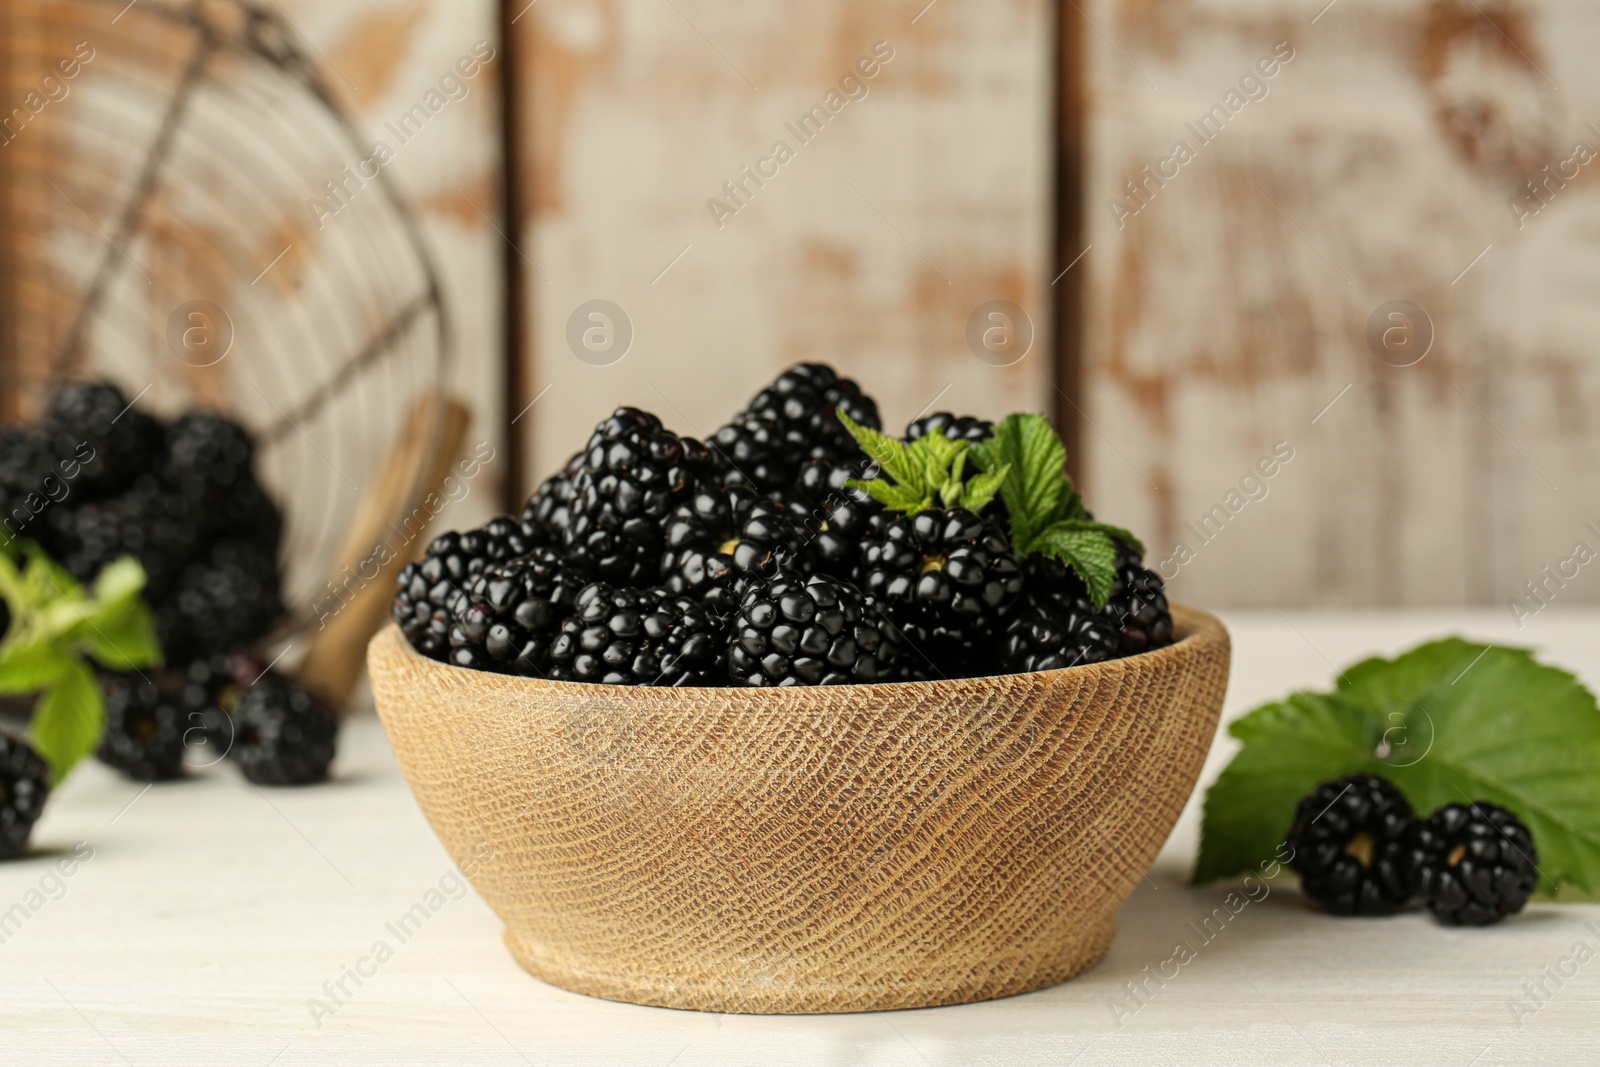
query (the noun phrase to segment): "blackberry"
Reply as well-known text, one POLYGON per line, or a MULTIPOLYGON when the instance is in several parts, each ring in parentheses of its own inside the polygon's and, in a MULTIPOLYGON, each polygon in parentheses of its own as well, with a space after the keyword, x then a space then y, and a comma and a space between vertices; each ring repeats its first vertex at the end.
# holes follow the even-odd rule
POLYGON ((271 671, 257 683, 244 690, 231 716, 235 734, 227 757, 236 762, 247 779, 262 785, 301 785, 323 780, 334 757, 339 721, 305 689, 283 676, 271 671))
POLYGON ((881 469, 867 456, 859 454, 845 460, 813 459, 803 464, 795 481, 792 495, 794 499, 815 506, 846 500, 865 500, 870 499, 862 490, 847 488, 846 482, 850 480, 869 480, 879 475, 881 469))
POLYGON ((0 860, 13 858, 21 854, 26 846, 32 827, 39 817, 50 790, 50 775, 48 765, 25 740, 0 731, 0 860))
MULTIPOLYGON (((31 428, 7 427, 0 431, 0 525, 0 545, 10 538, 36 535, 40 515, 54 505, 44 491, 46 478, 55 471, 50 444, 44 435, 31 428)), ((62 491, 51 484, 52 495, 59 497, 62 491)))
POLYGON ((586 453, 581 452, 571 457, 560 471, 546 479, 528 499, 521 515, 523 536, 533 544, 559 546, 571 524, 571 506, 575 496, 574 480, 582 468, 586 453))
POLYGON ((142 781, 158 781, 182 777, 187 722, 180 701, 161 691, 153 681, 137 673, 101 672, 99 680, 105 703, 105 727, 96 755, 99 760, 131 778, 142 781))
POLYGON ((185 662, 211 654, 243 648, 266 634, 284 611, 280 590, 280 573, 274 550, 248 541, 219 541, 182 571, 165 601, 156 608, 156 624, 164 655, 173 662, 185 662))
POLYGON ((790 505, 804 536, 804 557, 813 570, 850 581, 856 576, 862 545, 866 540, 880 533, 886 514, 881 505, 850 489, 811 506, 797 503, 790 505))
POLYGON ((673 596, 660 589, 629 589, 602 582, 590 584, 579 593, 575 614, 565 620, 551 650, 553 679, 619 685, 701 685, 721 682, 726 636, 719 622, 705 607, 688 598, 673 596))
POLYGON ((1093 609, 1087 598, 1064 602, 1045 596, 1028 595, 1007 620, 1000 645, 998 668, 1001 673, 1024 673, 1065 668, 1082 664, 1102 662, 1116 657, 1120 636, 1117 630, 1093 609))
POLYGON ((1530 831, 1511 811, 1479 800, 1470 805, 1452 804, 1440 808, 1415 828, 1413 841, 1417 851, 1420 897, 1435 917, 1446 924, 1479 926, 1491 924, 1522 910, 1538 884, 1537 854, 1530 831))
POLYGON ((444 533, 430 543, 422 560, 408 563, 397 577, 397 591, 391 605, 391 615, 417 653, 442 661, 448 655, 452 608, 466 587, 487 565, 528 553, 533 548, 524 524, 500 516, 474 531, 444 533))
POLYGON ((46 546, 54 558, 80 581, 89 582, 106 565, 123 556, 133 556, 143 567, 147 575, 146 598, 153 602, 163 602, 182 570, 198 549, 202 528, 208 521, 190 501, 171 490, 150 474, 139 476, 131 487, 118 495, 94 499, 75 507, 54 508, 45 516, 46 546))
POLYGON ((552 549, 537 546, 524 555, 486 566, 467 583, 451 609, 448 661, 460 667, 503 673, 543 677, 549 671, 551 643, 562 620, 571 613, 583 582, 552 549))
POLYGON ((789 368, 753 399, 748 410, 776 421, 782 432, 788 455, 798 458, 849 459, 859 454, 858 446, 835 414, 842 410, 859 424, 874 429, 882 428, 876 405, 853 380, 839 377, 831 367, 818 363, 804 363, 789 368))
POLYGON ((882 603, 908 643, 950 675, 973 667, 980 643, 987 638, 1022 589, 1022 573, 1007 537, 997 525, 964 509, 929 509, 912 516, 886 517, 863 543, 858 571, 862 590, 882 603))
POLYGON ((749 578, 772 578, 780 561, 793 558, 800 551, 802 530, 787 506, 757 496, 755 490, 742 486, 698 489, 676 508, 665 526, 665 550, 660 568, 667 591, 700 599, 723 616, 737 610, 749 578))
POLYGON ((179 702, 185 724, 185 739, 190 744, 212 750, 215 754, 206 761, 206 766, 217 761, 231 749, 235 732, 232 715, 245 691, 266 675, 266 665, 251 652, 211 655, 195 660, 185 670, 179 702))
POLYGON ((909 441, 922 437, 931 430, 940 429, 949 440, 964 440, 973 443, 980 443, 989 439, 993 434, 994 423, 971 416, 957 416, 949 412, 937 412, 912 421, 906 428, 904 438, 909 441))
POLYGON ((1389 915, 1404 907, 1417 890, 1418 871, 1408 841, 1414 831, 1415 821, 1410 804, 1392 784, 1376 775, 1358 774, 1324 782, 1300 801, 1285 842, 1291 853, 1290 866, 1300 874, 1303 893, 1335 915, 1389 915))
POLYGON ((728 675, 734 683, 757 687, 867 683, 889 676, 899 650, 891 631, 877 623, 865 596, 855 587, 826 575, 801 576, 791 573, 749 588, 742 602, 728 654, 728 675))
POLYGON ((712 460, 717 483, 729 486, 746 486, 762 493, 786 490, 794 479, 796 458, 785 436, 782 424, 770 415, 745 412, 717 431, 706 443, 712 460))
POLYGON ((1116 656, 1129 656, 1170 644, 1173 636, 1173 624, 1163 582, 1159 575, 1143 567, 1140 556, 1125 546, 1119 545, 1119 563, 1117 577, 1111 597, 1101 615, 1121 633, 1116 656))
POLYGON ((212 412, 192 411, 179 417, 167 428, 165 473, 171 482, 193 498, 209 501, 253 476, 254 444, 248 432, 237 422, 212 412))
POLYGON ((664 428, 654 415, 624 406, 598 425, 590 440, 582 468, 573 481, 574 497, 570 506, 571 524, 563 537, 567 556, 598 579, 630 585, 653 585, 659 577, 665 522, 676 506, 710 474, 711 461, 704 445, 691 438, 681 438, 664 428))
POLYGON ((69 386, 54 393, 48 404, 42 427, 62 460, 71 455, 86 442, 93 450, 93 457, 82 464, 77 480, 87 491, 106 493, 118 491, 138 475, 154 469, 161 461, 165 446, 163 427, 152 416, 131 406, 125 394, 114 384, 102 382, 69 386))

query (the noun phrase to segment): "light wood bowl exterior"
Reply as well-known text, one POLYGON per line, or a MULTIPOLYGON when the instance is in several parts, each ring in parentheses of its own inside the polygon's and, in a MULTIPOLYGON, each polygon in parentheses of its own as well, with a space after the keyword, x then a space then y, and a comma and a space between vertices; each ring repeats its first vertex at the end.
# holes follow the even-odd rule
POLYGON ((1176 644, 1129 659, 1042 673, 937 682, 763 690, 631 688, 531 680, 469 671, 419 657, 392 624, 372 640, 368 660, 378 712, 411 789, 442 842, 506 926, 505 942, 524 969, 562 988, 614 1000, 722 1012, 844 1012, 961 1003, 1015 994, 1061 982, 1094 966, 1110 948, 1118 911, 1155 857, 1194 787, 1219 717, 1229 671, 1229 639, 1218 619, 1175 606, 1176 644))

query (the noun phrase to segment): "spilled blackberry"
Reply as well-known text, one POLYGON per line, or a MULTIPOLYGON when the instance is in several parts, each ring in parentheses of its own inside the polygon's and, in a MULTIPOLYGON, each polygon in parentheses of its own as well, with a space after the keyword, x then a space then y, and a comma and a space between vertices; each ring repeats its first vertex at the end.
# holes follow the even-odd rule
POLYGON ((171 594, 155 610, 157 630, 165 656, 173 662, 185 662, 211 654, 243 648, 266 634, 284 611, 280 593, 280 573, 274 550, 248 541, 219 541, 177 575, 171 594))
POLYGON ((1117 656, 1119 632, 1097 612, 1087 600, 1062 602, 1049 597, 1029 594, 1007 620, 1001 641, 998 668, 1003 673, 1019 673, 1059 669, 1083 664, 1103 662, 1117 656))
POLYGON ((817 362, 792 366, 752 400, 748 411, 774 419, 781 429, 788 454, 796 458, 851 459, 860 454, 857 445, 836 416, 841 410, 863 426, 878 430, 881 425, 876 405, 853 380, 839 377, 831 367, 817 362))
POLYGON ((1466 805, 1453 803, 1439 809, 1415 828, 1413 840, 1417 856, 1420 897, 1435 917, 1445 924, 1479 926, 1491 924, 1522 910, 1538 885, 1537 854, 1530 830, 1510 811, 1481 801, 1466 805))
POLYGON ((1159 575, 1143 567, 1140 556, 1125 545, 1119 545, 1119 563, 1116 582, 1110 599, 1101 615, 1120 632, 1116 656, 1129 656, 1170 644, 1172 640, 1173 624, 1163 582, 1159 575))
POLYGON ((431 658, 443 661, 448 655, 452 607, 474 577, 487 566, 531 551, 526 525, 501 517, 467 533, 449 532, 432 540, 423 559, 406 564, 397 578, 397 591, 391 605, 391 615, 416 651, 431 658))
POLYGON ((950 676, 973 667, 980 643, 992 637, 995 626, 1022 589, 1022 573, 1007 537, 997 526, 965 509, 929 509, 910 516, 887 516, 863 544, 858 570, 862 590, 882 603, 909 643, 950 676))
POLYGON ((25 740, 0 730, 0 860, 13 858, 21 854, 26 847, 31 830, 41 813, 50 790, 50 772, 45 762, 25 740))
POLYGON ((163 428, 153 417, 132 406, 118 386, 103 382, 70 386, 54 392, 47 407, 42 427, 61 459, 71 455, 86 442, 93 451, 93 456, 81 465, 77 481, 87 491, 104 493, 118 491, 139 474, 154 469, 161 460, 165 447, 163 428))
POLYGON ((99 680, 105 703, 105 727, 96 755, 99 760, 135 780, 154 782, 182 777, 187 723, 180 699, 161 691, 153 681, 137 673, 101 672, 99 680))
POLYGON ((782 424, 775 417, 746 411, 718 430, 706 443, 711 456, 717 483, 729 486, 746 486, 762 493, 786 490, 794 477, 796 455, 785 436, 782 424))
POLYGON ((899 650, 891 632, 877 623, 863 594, 851 585, 825 575, 784 574, 772 582, 753 585, 743 599, 728 654, 729 677, 736 684, 756 687, 869 683, 889 676, 899 650))
POLYGON ((185 741, 191 746, 207 750, 200 758, 201 765, 210 765, 223 757, 233 745, 235 731, 232 715, 245 691, 266 674, 266 665, 251 652, 240 652, 229 655, 215 655, 192 661, 185 671, 178 700, 185 726, 185 741))
POLYGON ((726 639, 715 615, 689 598, 670 595, 659 589, 624 589, 602 582, 591 584, 579 593, 575 614, 563 622, 551 650, 553 665, 550 676, 555 679, 617 685, 670 686, 716 684, 720 679, 726 639))
POLYGON ((749 578, 772 578, 780 561, 794 558, 801 548, 802 532, 794 516, 785 505, 759 497, 754 490, 743 486, 699 489, 678 506, 664 527, 666 548, 660 568, 667 591, 701 600, 722 616, 736 612, 749 578))
POLYGON ((908 441, 917 439, 934 429, 940 429, 949 440, 961 440, 978 443, 988 440, 993 434, 994 426, 992 422, 971 416, 957 416, 949 412, 937 412, 912 421, 906 428, 904 438, 908 441))
POLYGON ((1335 915, 1385 915, 1402 909, 1417 891, 1418 871, 1409 843, 1415 822, 1410 804, 1394 786, 1376 775, 1358 774, 1324 782, 1300 801, 1285 842, 1291 853, 1290 866, 1300 874, 1303 893, 1335 915))
POLYGON ((265 785, 301 785, 323 780, 334 757, 339 721, 306 690, 284 676, 271 672, 243 692, 232 713, 233 743, 227 753, 249 781, 265 785))
POLYGON ((562 620, 571 613, 584 580, 551 549, 537 547, 515 558, 488 564, 468 581, 450 610, 448 661, 460 667, 543 678, 549 672, 550 647, 562 620))
POLYGON ((571 524, 564 537, 565 556, 599 579, 633 585, 650 585, 657 581, 664 544, 664 523, 679 503, 710 474, 710 460, 704 446, 692 438, 682 438, 664 429, 656 416, 631 408, 620 408, 594 430, 582 468, 574 479, 574 498, 570 506, 571 524))
POLYGON ((526 502, 521 518, 523 536, 531 543, 559 547, 571 525, 571 506, 575 496, 574 480, 582 468, 586 453, 581 452, 571 457, 561 470, 544 481, 526 502))

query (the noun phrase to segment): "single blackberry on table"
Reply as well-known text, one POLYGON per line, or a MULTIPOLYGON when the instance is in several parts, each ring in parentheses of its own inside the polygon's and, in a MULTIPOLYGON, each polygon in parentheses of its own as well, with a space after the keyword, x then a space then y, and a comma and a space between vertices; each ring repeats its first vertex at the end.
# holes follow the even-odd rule
POLYGON ((722 679, 721 667, 726 644, 725 631, 714 613, 689 598, 674 596, 661 589, 621 588, 600 581, 584 588, 579 594, 575 613, 563 622, 551 650, 551 677, 558 680, 637 686, 718 684, 722 679))
POLYGON ((32 827, 41 814, 50 789, 50 773, 47 764, 23 738, 0 731, 0 860, 15 858, 25 849, 32 827))
POLYGON ((86 442, 93 450, 93 457, 82 464, 76 480, 83 489, 93 492, 116 492, 138 475, 156 468, 165 452, 164 430, 154 418, 133 406, 119 387, 105 382, 71 385, 52 394, 43 421, 44 431, 59 454, 58 459, 70 458, 86 442))
POLYGON ((774 419, 781 429, 789 454, 795 458, 849 459, 859 454, 859 447, 836 415, 841 410, 858 423, 872 429, 880 429, 881 425, 876 405, 853 380, 839 377, 831 367, 818 363, 805 363, 790 367, 751 401, 748 411, 774 419))
POLYGON ((864 595, 853 586, 824 574, 807 577, 787 572, 771 582, 752 585, 743 599, 728 652, 728 675, 735 684, 758 687, 868 683, 890 676, 899 649, 892 631, 878 622, 864 595))
POLYGON ((794 515, 785 505, 756 495, 756 491, 744 486, 701 488, 693 493, 676 508, 664 527, 666 547, 660 567, 666 590, 698 599, 725 616, 737 610, 748 580, 774 578, 779 561, 793 559, 801 549, 802 531, 794 515))
POLYGON ((863 544, 858 568, 861 590, 880 601, 909 644, 949 676, 972 669, 980 643, 992 639, 995 627, 1022 589, 1022 572, 1008 539, 997 525, 964 509, 928 509, 913 515, 886 516, 863 544))
POLYGON ((1306 895, 1335 915, 1385 915, 1404 908, 1417 890, 1418 872, 1409 841, 1416 825, 1409 802, 1391 783, 1376 775, 1358 774, 1324 782, 1300 801, 1285 842, 1292 855, 1288 864, 1301 875, 1301 888, 1306 895))
POLYGON ((181 699, 161 691, 152 679, 138 673, 101 672, 99 682, 105 703, 105 727, 96 755, 99 760, 135 780, 159 781, 182 777, 187 723, 181 699))
POLYGON ((178 701, 185 725, 185 738, 190 745, 208 748, 213 755, 203 762, 213 763, 227 753, 232 746, 235 732, 232 715, 245 691, 266 675, 267 665, 252 652, 243 651, 230 654, 216 654, 195 660, 186 666, 178 701))
POLYGON ((772 416, 746 411, 720 429, 706 442, 712 461, 715 481, 726 486, 746 486, 762 493, 787 490, 794 477, 797 458, 780 422, 772 416))
POLYGON ((266 634, 284 612, 276 553, 271 548, 245 541, 230 540, 217 542, 179 574, 168 597, 155 610, 157 631, 165 657, 172 662, 187 662, 210 654, 243 648, 266 634))
POLYGON ((1120 633, 1096 611, 1086 597, 1080 600, 1063 602, 1049 597, 1028 594, 1008 618, 1001 639, 997 669, 1002 673, 1022 673, 1058 669, 1084 664, 1103 662, 1117 656, 1120 633))
POLYGON ((1512 811, 1481 801, 1466 805, 1454 803, 1441 808, 1415 827, 1413 840, 1419 872, 1419 896, 1435 917, 1446 924, 1479 926, 1491 924, 1522 910, 1538 885, 1537 854, 1531 833, 1512 811))
POLYGON ((659 576, 664 540, 664 523, 679 503, 711 474, 711 461, 704 445, 692 438, 682 438, 664 428, 654 415, 625 406, 599 424, 590 440, 583 465, 573 482, 575 496, 570 506, 571 524, 564 537, 565 555, 597 579, 632 585, 654 585, 659 576))
POLYGON ((571 457, 560 471, 546 479, 528 499, 521 516, 522 534, 531 543, 559 547, 571 525, 571 506, 576 494, 574 481, 582 468, 586 453, 580 452, 571 457))
POLYGON ((1101 615, 1118 630, 1120 635, 1116 656, 1129 656, 1170 644, 1173 636, 1173 623, 1163 581, 1156 573, 1143 567, 1141 557, 1127 546, 1119 545, 1119 562, 1116 581, 1109 600, 1101 615))
POLYGON ((276 672, 270 672, 243 692, 232 713, 233 739, 226 756, 235 762, 249 781, 266 785, 302 785, 324 780, 335 753, 339 720, 302 687, 276 672))
POLYGON ((563 619, 573 612, 577 595, 587 582, 575 568, 568 566, 554 550, 537 546, 523 555, 488 565, 468 581, 450 611, 448 662, 462 667, 493 672, 542 677, 549 673, 550 646, 563 619))
POLYGON ((523 524, 502 516, 473 531, 445 533, 431 541, 422 560, 408 563, 397 577, 397 590, 391 605, 391 615, 415 650, 431 659, 444 660, 450 649, 451 610, 472 579, 491 564, 529 553, 534 547, 523 524))
POLYGON ((973 443, 980 443, 989 439, 993 434, 994 424, 990 421, 971 416, 958 416, 948 412, 938 412, 913 420, 906 428, 904 436, 906 441, 916 440, 934 429, 940 429, 949 440, 963 440, 973 443))

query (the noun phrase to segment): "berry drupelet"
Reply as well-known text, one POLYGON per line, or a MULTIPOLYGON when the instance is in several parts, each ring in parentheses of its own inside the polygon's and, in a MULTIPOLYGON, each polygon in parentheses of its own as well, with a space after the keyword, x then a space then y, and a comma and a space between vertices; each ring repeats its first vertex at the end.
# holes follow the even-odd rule
POLYGON ((812 458, 848 460, 860 455, 856 444, 837 417, 837 412, 842 411, 863 426, 878 430, 881 425, 876 405, 853 380, 839 377, 831 367, 817 362, 795 365, 782 374, 751 401, 748 411, 774 420, 781 429, 788 454, 798 459, 812 458))
POLYGON ((1159 575, 1143 567, 1141 557, 1126 546, 1119 546, 1119 562, 1116 582, 1102 616, 1120 633, 1116 657, 1133 655, 1170 644, 1173 636, 1173 624, 1163 582, 1159 575))
POLYGON ((152 680, 138 673, 102 672, 99 678, 105 705, 105 726, 96 755, 99 760, 135 780, 159 781, 182 777, 187 727, 201 723, 187 721, 181 697, 162 692, 152 680))
POLYGON ((771 582, 752 585, 743 599, 728 654, 729 677, 736 684, 756 687, 869 683, 890 676, 899 649, 890 629, 881 625, 867 599, 853 586, 824 575, 783 574, 771 582))
POLYGON ((772 578, 780 561, 793 559, 801 549, 803 532, 793 513, 782 504, 758 496, 754 490, 744 486, 700 489, 679 505, 665 525, 665 550, 660 571, 667 591, 698 598, 722 616, 736 611, 749 580, 772 578))
POLYGON ((339 721, 306 690, 285 677, 271 671, 242 693, 232 713, 233 739, 227 753, 249 781, 264 785, 302 785, 324 780, 334 755, 339 721))
POLYGON ((1445 924, 1479 926, 1491 924, 1522 910, 1538 885, 1537 854, 1530 831, 1511 811, 1479 800, 1470 805, 1452 804, 1442 807, 1415 828, 1413 841, 1417 856, 1420 897, 1435 917, 1445 924))
POLYGON ((618 685, 675 686, 717 684, 726 641, 716 616, 689 598, 673 596, 660 589, 628 589, 601 582, 592 584, 579 593, 576 613, 563 622, 551 650, 553 679, 618 685))
POLYGON ((992 422, 971 416, 958 416, 948 412, 937 412, 915 420, 906 426, 904 437, 907 441, 915 440, 935 429, 942 431, 945 437, 951 440, 962 440, 974 443, 986 441, 993 435, 994 427, 992 422))
POLYGON ((468 581, 450 611, 449 662, 462 667, 528 676, 544 677, 550 669, 550 646, 563 619, 571 613, 585 581, 551 549, 537 546, 523 555, 488 565, 468 581))
POLYGON ((397 578, 397 591, 391 605, 391 615, 416 651, 432 659, 445 660, 450 650, 451 609, 473 579, 489 565, 524 554, 531 549, 524 524, 502 517, 466 533, 450 532, 433 539, 422 560, 408 563, 397 578))
POLYGON ((1049 597, 1028 595, 1009 616, 1001 639, 998 668, 1003 673, 1021 673, 1058 669, 1109 660, 1117 656, 1119 632, 1096 611, 1086 597, 1064 603, 1049 597))
POLYGON ((574 481, 582 468, 586 453, 581 452, 571 457, 561 470, 544 481, 527 501, 521 516, 522 534, 529 543, 559 547, 571 525, 571 506, 575 496, 574 481))
POLYGON ((652 585, 658 577, 664 541, 663 525, 676 506, 710 474, 711 462, 704 446, 692 438, 682 438, 665 429, 655 416, 633 408, 621 408, 599 425, 592 436, 581 469, 573 481, 574 496, 570 506, 571 524, 564 537, 565 556, 598 579, 632 585, 652 585))
POLYGON ((1373 916, 1395 913, 1405 906, 1417 890, 1417 869, 1409 842, 1415 822, 1410 804, 1392 784, 1376 775, 1358 774, 1324 782, 1300 801, 1285 842, 1292 855, 1288 864, 1301 875, 1301 886, 1306 895, 1333 914, 1373 916))
POLYGON ((0 860, 15 858, 25 849, 32 827, 41 814, 50 789, 50 772, 45 762, 28 743, 19 737, 0 731, 0 860))
POLYGON ((786 490, 794 479, 797 455, 779 420, 771 415, 745 412, 717 431, 707 442, 714 472, 713 479, 720 485, 745 486, 762 493, 786 490))

